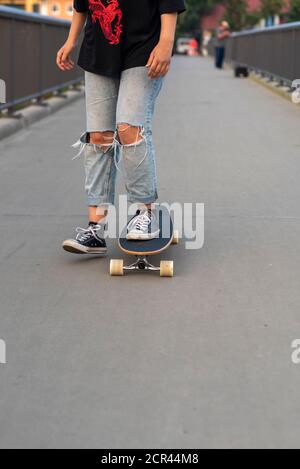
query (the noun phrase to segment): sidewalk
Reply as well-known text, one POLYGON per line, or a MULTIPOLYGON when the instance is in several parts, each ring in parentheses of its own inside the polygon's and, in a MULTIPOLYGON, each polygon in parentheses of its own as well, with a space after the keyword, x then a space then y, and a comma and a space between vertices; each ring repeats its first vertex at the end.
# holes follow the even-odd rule
POLYGON ((85 226, 82 159, 70 161, 74 154, 70 146, 84 129, 84 101, 80 100, 35 124, 0 142, 0 220, 1 230, 0 269, 1 287, 0 338, 7 342, 7 365, 0 365, 0 416, 2 429, 0 447, 127 448, 299 447, 299 402, 300 368, 291 363, 291 341, 300 337, 299 307, 300 301, 299 260, 300 208, 299 109, 250 80, 235 80, 230 71, 214 71, 211 61, 198 58, 176 57, 159 101, 154 128, 158 158, 160 201, 205 202, 205 247, 198 251, 185 251, 183 245, 171 248, 164 257, 174 258, 176 276, 172 279, 162 279, 155 275, 127 275, 123 278, 109 278, 109 257, 120 257, 115 241, 110 244, 108 257, 104 259, 71 256, 59 248, 63 239, 72 235, 76 226, 85 226))

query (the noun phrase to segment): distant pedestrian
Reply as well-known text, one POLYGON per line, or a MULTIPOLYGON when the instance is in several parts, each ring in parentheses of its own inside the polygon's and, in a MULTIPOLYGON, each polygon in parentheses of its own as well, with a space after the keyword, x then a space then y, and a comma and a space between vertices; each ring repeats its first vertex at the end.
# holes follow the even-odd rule
POLYGON ((196 38, 191 38, 189 42, 189 48, 188 55, 191 56, 198 56, 199 54, 199 44, 196 38))
POLYGON ((230 35, 230 30, 229 25, 227 21, 222 21, 219 27, 216 32, 215 58, 215 62, 216 68, 221 69, 223 68, 224 59, 225 59, 226 46, 226 42, 228 38, 230 35))

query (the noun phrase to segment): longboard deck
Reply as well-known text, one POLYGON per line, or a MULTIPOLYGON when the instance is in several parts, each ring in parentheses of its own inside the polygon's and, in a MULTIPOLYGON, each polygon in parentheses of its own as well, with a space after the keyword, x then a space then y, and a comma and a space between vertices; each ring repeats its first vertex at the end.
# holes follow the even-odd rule
POLYGON ((169 212, 167 208, 160 206, 156 208, 157 215, 159 218, 159 225, 160 231, 159 235, 155 238, 150 240, 127 240, 126 237, 127 231, 127 227, 124 228, 119 239, 119 246, 122 251, 128 254, 143 256, 158 254, 168 248, 172 242, 173 236, 173 225, 171 217, 169 212))

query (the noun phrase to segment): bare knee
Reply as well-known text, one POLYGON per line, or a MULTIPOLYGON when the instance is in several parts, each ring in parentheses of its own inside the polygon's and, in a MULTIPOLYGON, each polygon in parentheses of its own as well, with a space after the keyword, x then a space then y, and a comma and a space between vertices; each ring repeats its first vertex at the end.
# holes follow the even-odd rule
POLYGON ((113 142, 114 132, 112 131, 105 131, 101 132, 90 132, 89 137, 90 135, 90 143, 97 145, 103 146, 107 146, 112 144, 113 142))
POLYGON ((137 126, 132 126, 128 124, 119 124, 117 127, 119 140, 122 145, 129 145, 137 143, 142 140, 141 127, 137 126))

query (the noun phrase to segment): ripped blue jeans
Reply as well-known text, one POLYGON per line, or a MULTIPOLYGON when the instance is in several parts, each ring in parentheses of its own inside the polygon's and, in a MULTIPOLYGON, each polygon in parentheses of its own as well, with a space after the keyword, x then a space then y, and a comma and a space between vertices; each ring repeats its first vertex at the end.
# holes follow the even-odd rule
POLYGON ((88 206, 98 206, 114 203, 116 176, 117 170, 121 168, 124 178, 129 203, 141 203, 146 204, 154 202, 157 198, 157 186, 155 153, 152 136, 152 120, 156 99, 161 89, 163 78, 149 79, 147 67, 138 67, 124 70, 119 79, 85 72, 86 113, 87 121, 87 130, 73 146, 80 148, 78 155, 83 153, 86 178, 85 183, 87 202, 88 206), (121 124, 138 127, 140 130, 139 137, 136 143, 125 145, 120 143, 118 128, 121 124), (114 132, 113 143, 106 147, 90 143, 89 136, 90 132, 104 132, 109 131, 114 132))

